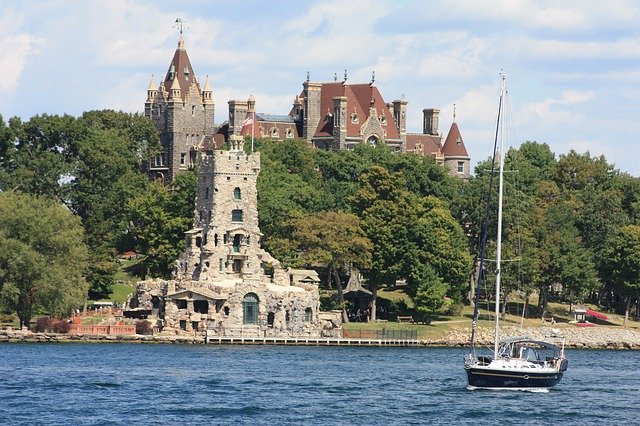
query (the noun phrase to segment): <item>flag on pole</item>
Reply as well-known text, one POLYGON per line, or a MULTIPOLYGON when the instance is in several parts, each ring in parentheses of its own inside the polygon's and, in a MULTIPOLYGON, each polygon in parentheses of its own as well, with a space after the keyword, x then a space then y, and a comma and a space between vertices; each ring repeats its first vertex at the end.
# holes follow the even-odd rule
POLYGON ((255 116, 255 112, 251 111, 248 111, 247 116, 243 123, 242 128, 243 129, 247 126, 251 125, 251 152, 255 151, 254 150, 254 128, 255 116))
POLYGON ((247 118, 244 121, 242 125, 242 127, 249 126, 247 125, 252 125, 254 121, 253 113, 252 112, 248 112, 247 114, 247 118))

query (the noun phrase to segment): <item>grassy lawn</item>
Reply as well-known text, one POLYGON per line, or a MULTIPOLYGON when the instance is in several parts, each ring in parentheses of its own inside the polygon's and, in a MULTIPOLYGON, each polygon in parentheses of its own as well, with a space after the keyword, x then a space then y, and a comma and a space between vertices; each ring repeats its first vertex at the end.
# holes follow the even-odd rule
POLYGON ((114 285, 109 300, 116 302, 121 305, 124 303, 128 295, 134 292, 136 287, 135 283, 125 282, 119 282, 114 285))
MULTIPOLYGON (((461 315, 452 317, 441 315, 432 316, 432 321, 431 325, 400 323, 395 321, 368 323, 347 323, 343 325, 345 330, 355 336, 362 330, 363 333, 384 329, 391 330, 417 330, 418 339, 431 340, 438 340, 453 332, 462 332, 470 330, 473 307, 465 306, 461 315)), ((508 313, 501 320, 501 325, 508 327, 513 326, 519 327, 522 321, 523 327, 539 327, 543 325, 537 309, 537 300, 532 300, 530 304, 530 317, 523 320, 521 316, 523 301, 515 301, 509 304, 508 313)), ((569 311, 569 304, 549 303, 548 312, 548 318, 553 317, 558 327, 575 327, 569 323, 573 318, 569 311)), ((481 303, 479 313, 478 328, 492 329, 494 325, 494 304, 481 303)), ((402 291, 397 289, 389 291, 385 289, 378 292, 379 296, 394 301, 404 300, 409 305, 408 297, 402 291)), ((596 321, 600 325, 622 327, 624 315, 603 312, 609 317, 608 321, 596 321)), ((640 331, 640 320, 629 318, 627 328, 631 330, 640 331)), ((587 305, 587 307, 596 311, 601 311, 594 305, 587 305)), ((551 326, 548 320, 544 325, 551 326)))

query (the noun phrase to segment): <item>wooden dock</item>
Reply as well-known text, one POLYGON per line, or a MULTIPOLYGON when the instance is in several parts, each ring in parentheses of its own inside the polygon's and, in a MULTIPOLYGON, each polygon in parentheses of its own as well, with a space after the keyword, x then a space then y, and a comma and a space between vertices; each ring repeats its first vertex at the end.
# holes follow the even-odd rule
POLYGON ((395 339, 355 338, 319 338, 297 337, 239 337, 217 336, 207 336, 204 343, 223 345, 271 345, 304 346, 337 346, 370 347, 419 347, 424 346, 424 342, 417 340, 395 339))

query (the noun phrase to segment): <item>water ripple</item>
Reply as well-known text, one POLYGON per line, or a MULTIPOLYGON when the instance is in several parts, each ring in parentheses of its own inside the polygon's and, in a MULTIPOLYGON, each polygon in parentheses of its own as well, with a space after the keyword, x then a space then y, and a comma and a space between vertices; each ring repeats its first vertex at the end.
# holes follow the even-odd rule
POLYGON ((558 387, 544 393, 473 391, 466 390, 466 378, 460 361, 464 353, 462 349, 344 348, 147 345, 96 345, 78 343, 66 345, 52 344, 0 344, 0 424, 101 425, 142 423, 151 425, 196 424, 364 424, 368 425, 423 424, 499 424, 516 422, 520 425, 547 423, 569 425, 632 423, 636 418, 636 408, 640 403, 640 388, 636 380, 629 380, 640 364, 640 352, 570 350, 571 367, 558 387))

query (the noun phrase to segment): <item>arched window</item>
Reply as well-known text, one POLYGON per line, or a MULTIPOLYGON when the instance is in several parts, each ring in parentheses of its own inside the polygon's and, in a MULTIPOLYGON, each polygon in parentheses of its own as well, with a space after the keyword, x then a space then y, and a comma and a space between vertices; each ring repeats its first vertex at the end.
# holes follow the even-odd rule
POLYGON ((273 312, 269 312, 267 318, 267 325, 272 327, 274 325, 275 315, 273 312))
POLYGON ((376 146, 378 143, 378 139, 375 135, 371 135, 367 140, 367 143, 373 146, 376 146))
POLYGON ((312 322, 313 318, 313 312, 311 308, 309 307, 308 306, 305 310, 305 322, 312 322))
POLYGON ((234 190, 234 199, 238 200, 241 199, 241 189, 238 187, 237 186, 234 190))
POLYGON ((258 324, 258 296, 253 293, 248 293, 243 300, 243 324, 258 324))

